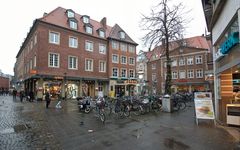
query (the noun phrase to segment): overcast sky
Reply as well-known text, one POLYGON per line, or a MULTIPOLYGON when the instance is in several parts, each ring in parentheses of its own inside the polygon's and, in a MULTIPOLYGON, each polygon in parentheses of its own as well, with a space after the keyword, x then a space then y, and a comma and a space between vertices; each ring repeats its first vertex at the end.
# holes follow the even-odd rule
MULTIPOLYGON (((1 3, 0 8, 0 16, 1 20, 0 29, 1 46, 0 63, 0 69, 4 73, 14 75, 13 70, 14 64, 16 60, 16 56, 19 50, 22 43, 26 37, 33 22, 37 18, 41 18, 44 12, 48 13, 59 6, 68 9, 72 9, 77 13, 81 15, 87 15, 91 18, 95 20, 100 21, 103 17, 107 17, 107 24, 112 26, 116 23, 119 24, 132 39, 139 44, 136 50, 148 50, 143 45, 140 39, 143 35, 143 32, 141 32, 139 25, 141 18, 141 14, 148 15, 151 7, 156 5, 160 0, 8 0, 1 3)), ((177 2, 182 1, 187 9, 193 9, 189 15, 194 19, 188 26, 186 34, 186 37, 197 36, 202 35, 205 31, 205 22, 203 13, 202 9, 201 0, 172 0, 177 2)))

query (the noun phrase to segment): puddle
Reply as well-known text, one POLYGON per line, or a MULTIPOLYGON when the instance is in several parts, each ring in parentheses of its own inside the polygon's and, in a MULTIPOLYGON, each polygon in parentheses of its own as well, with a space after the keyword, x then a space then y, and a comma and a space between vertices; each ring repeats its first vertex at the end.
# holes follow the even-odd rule
POLYGON ((102 141, 102 144, 107 147, 108 147, 113 145, 112 142, 108 141, 102 141))
POLYGON ((14 129, 13 128, 10 128, 2 130, 0 132, 2 134, 7 134, 14 133, 14 129))
POLYGON ((179 141, 177 141, 173 138, 167 138, 165 139, 164 140, 164 145, 169 148, 172 149, 185 150, 191 148, 189 146, 179 141))

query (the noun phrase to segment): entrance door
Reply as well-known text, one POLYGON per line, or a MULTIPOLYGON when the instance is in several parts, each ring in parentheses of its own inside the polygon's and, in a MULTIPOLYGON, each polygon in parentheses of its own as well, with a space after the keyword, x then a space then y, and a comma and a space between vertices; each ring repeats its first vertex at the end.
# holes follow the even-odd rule
POLYGON ((115 94, 116 97, 121 97, 125 95, 125 86, 123 85, 115 85, 115 92, 116 96, 115 94))

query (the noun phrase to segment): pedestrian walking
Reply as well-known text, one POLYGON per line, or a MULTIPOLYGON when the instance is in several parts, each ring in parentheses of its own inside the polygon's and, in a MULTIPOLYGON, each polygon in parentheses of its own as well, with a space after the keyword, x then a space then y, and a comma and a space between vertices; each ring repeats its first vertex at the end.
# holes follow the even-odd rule
POLYGON ((20 101, 23 102, 24 95, 24 91, 22 89, 20 92, 20 101))
POLYGON ((29 102, 33 102, 34 98, 34 94, 32 90, 29 92, 29 98, 30 96, 29 102))
POLYGON ((17 90, 15 88, 13 91, 13 100, 16 100, 17 90))
POLYGON ((61 97, 59 92, 58 97, 58 102, 55 107, 58 108, 62 108, 61 103, 61 97))
POLYGON ((46 108, 50 108, 49 107, 51 100, 49 92, 47 91, 45 94, 46 108))

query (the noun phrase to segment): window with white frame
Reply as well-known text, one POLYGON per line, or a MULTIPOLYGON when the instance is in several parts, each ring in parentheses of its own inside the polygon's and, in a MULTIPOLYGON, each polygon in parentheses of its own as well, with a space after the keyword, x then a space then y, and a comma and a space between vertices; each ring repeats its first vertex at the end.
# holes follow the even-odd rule
POLYGON ((36 54, 34 57, 33 67, 35 68, 36 66, 36 54))
POLYGON ((33 66, 33 62, 31 58, 30 62, 29 67, 30 65, 30 70, 32 70, 33 66))
POLYGON ((30 50, 32 50, 33 46, 33 40, 31 40, 30 45, 30 50))
POLYGON ((59 54, 55 53, 49 53, 48 66, 51 67, 57 67, 58 69, 59 65, 59 54))
POLYGON ((93 71, 93 59, 85 59, 85 71, 93 71))
POLYGON ((167 66, 167 62, 164 62, 164 68, 168 67, 167 66))
POLYGON ((93 51, 93 42, 91 41, 85 41, 85 50, 89 51, 93 51))
POLYGON ((172 71, 172 79, 178 79, 178 72, 176 71, 172 71))
POLYGON ((171 64, 173 68, 174 67, 177 66, 177 59, 173 59, 171 64))
POLYGON ((112 49, 118 50, 119 48, 119 42, 115 41, 112 41, 112 49))
POLYGON ((156 81, 156 73, 152 73, 152 81, 156 81))
POLYGON ((121 64, 127 64, 127 57, 125 56, 121 56, 121 64))
POLYGON ((188 78, 194 78, 194 70, 188 70, 188 73, 187 71, 188 78))
POLYGON ((202 55, 197 55, 199 56, 195 56, 195 63, 198 64, 202 64, 202 55))
POLYGON ((129 59, 129 63, 130 65, 134 65, 135 63, 135 58, 131 57, 129 59))
POLYGON ((56 32, 50 31, 49 34, 49 43, 55 44, 59 44, 60 42, 60 34, 56 32))
POLYGON ((153 63, 152 65, 152 69, 156 69, 156 63, 153 63))
POLYGON ((131 45, 129 45, 128 47, 129 49, 130 54, 131 53, 135 53, 135 46, 131 45))
POLYGON ((127 45, 124 43, 120 43, 120 47, 121 51, 127 51, 127 45))
POLYGON ((127 72, 125 68, 122 68, 121 71, 121 76, 122 78, 126 78, 127 76, 127 72))
POLYGON ((118 55, 116 54, 112 54, 112 62, 115 63, 119 63, 118 55))
POLYGON ((104 61, 100 60, 99 63, 99 72, 106 72, 106 61, 104 61))
POLYGON ((203 70, 201 69, 196 69, 196 78, 203 78, 203 70))
POLYGON ((34 45, 38 44, 37 43, 37 34, 35 34, 34 37, 34 45))
POLYGON ((135 77, 135 73, 133 69, 130 69, 129 72, 129 76, 130 78, 134 78, 135 77))
POLYGON ((193 57, 188 57, 187 60, 187 65, 193 65, 193 57))
POLYGON ((71 69, 77 69, 77 68, 78 64, 77 66, 78 62, 77 57, 73 56, 69 56, 68 59, 68 68, 71 69))
POLYGON ((78 38, 74 37, 69 37, 69 47, 76 48, 78 47, 78 38))
POLYGON ((93 32, 93 31, 92 27, 88 26, 85 26, 86 33, 92 34, 93 32))
POLYGON ((185 58, 180 58, 179 61, 179 66, 181 66, 185 65, 185 58))
POLYGON ((68 18, 73 18, 74 16, 75 15, 73 11, 68 10, 67 13, 68 18))
POLYGON ((72 20, 70 20, 69 23, 70 28, 75 29, 77 29, 77 22, 72 20))
POLYGON ((113 68, 112 71, 112 76, 114 77, 118 77, 118 68, 113 68))
POLYGON ((83 16, 83 22, 87 24, 89 23, 89 17, 87 16, 83 16))
POLYGON ((100 37, 105 38, 105 32, 103 30, 99 30, 99 35, 100 37))
POLYGON ((186 77, 186 71, 184 70, 180 70, 179 73, 179 78, 181 79, 185 79, 186 77))
POLYGON ((120 37, 121 39, 125 39, 125 32, 121 31, 122 32, 118 32, 120 33, 120 37))
POLYGON ((99 47, 99 53, 104 54, 106 54, 106 45, 105 44, 101 44, 100 42, 99 47))

